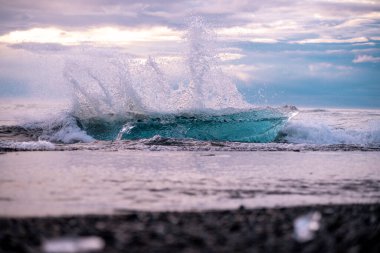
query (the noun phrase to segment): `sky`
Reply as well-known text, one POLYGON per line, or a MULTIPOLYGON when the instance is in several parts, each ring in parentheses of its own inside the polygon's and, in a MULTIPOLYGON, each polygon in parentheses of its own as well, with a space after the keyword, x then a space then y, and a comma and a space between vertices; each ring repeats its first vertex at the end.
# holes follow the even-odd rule
POLYGON ((137 58, 152 56, 158 59, 169 59, 177 56, 182 51, 183 39, 189 20, 193 16, 201 17, 214 30, 222 69, 235 83, 248 102, 264 105, 279 105, 290 104, 298 106, 321 107, 380 108, 380 0, 277 0, 265 1, 243 0, 212 0, 208 1, 186 0, 144 0, 140 1, 120 0, 70 0, 62 1, 40 0, 31 1, 19 0, 0 0, 0 99, 41 95, 59 98, 64 91, 65 81, 62 75, 65 57, 72 49, 95 48, 110 48, 118 50, 137 58))

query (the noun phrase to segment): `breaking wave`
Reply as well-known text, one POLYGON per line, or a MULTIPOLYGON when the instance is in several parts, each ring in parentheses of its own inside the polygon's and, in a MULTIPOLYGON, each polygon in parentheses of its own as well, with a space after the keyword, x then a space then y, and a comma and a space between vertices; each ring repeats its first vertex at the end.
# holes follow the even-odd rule
POLYGON ((281 131, 279 134, 281 140, 290 143, 294 143, 301 144, 299 143, 312 144, 356 144, 363 145, 376 144, 380 144, 380 125, 375 126, 371 129, 363 129, 359 130, 340 128, 333 127, 323 123, 297 122, 289 122, 281 131))
POLYGON ((256 109, 232 112, 220 111, 196 113, 168 114, 134 115, 128 119, 123 118, 107 119, 104 118, 78 119, 79 123, 85 131, 96 139, 105 140, 137 139, 150 138, 157 135, 162 137, 184 139, 188 138, 200 140, 228 141, 249 142, 270 142, 274 141, 278 133, 287 121, 292 111, 286 112, 284 108, 282 110, 270 108, 268 109, 256 109))
MULTIPOLYGON (((288 111, 271 108, 262 109, 256 108, 245 101, 233 82, 225 75, 221 69, 215 44, 215 34, 204 22, 201 18, 194 18, 190 23, 184 39, 187 49, 185 54, 169 61, 158 60, 151 56, 144 60, 140 59, 135 59, 125 55, 104 54, 76 57, 67 61, 64 72, 64 76, 73 89, 73 106, 70 114, 81 130, 97 140, 114 140, 150 138, 157 135, 169 138, 189 138, 201 140, 235 141, 246 142, 268 142, 273 141, 292 113, 288 111)), ((69 138, 59 138, 64 142, 70 142, 76 139, 79 131, 71 131, 76 125, 70 124, 65 130, 69 138)), ((61 132, 54 135, 61 137, 61 132)))
MULTIPOLYGON (((8 150, 45 150, 58 149, 57 145, 73 143, 87 143, 97 141, 124 141, 124 148, 154 146, 164 146, 169 143, 184 147, 199 145, 199 149, 207 147, 229 150, 255 150, 259 147, 271 150, 299 150, 301 145, 307 145, 306 150, 318 150, 315 145, 319 145, 325 149, 327 145, 335 145, 332 149, 346 145, 366 145, 371 149, 380 147, 380 129, 377 121, 372 129, 351 128, 344 125, 334 126, 328 124, 292 119, 299 111, 293 106, 260 108, 246 102, 230 78, 223 73, 218 57, 219 52, 215 47, 215 34, 204 22, 201 18, 195 18, 190 23, 184 39, 184 54, 166 60, 161 57, 136 58, 113 50, 97 49, 90 52, 85 50, 67 57, 63 75, 72 91, 72 101, 70 110, 49 119, 10 127, 0 126, 0 148, 8 150), (252 143, 271 143, 264 146, 253 145, 252 143), (220 143, 214 145, 215 140, 220 143)), ((302 111, 303 116, 309 114, 316 119, 331 118, 337 122, 346 115, 319 109, 302 111)), ((349 114, 352 123, 364 114, 353 115, 349 114)), ((372 113, 369 118, 378 117, 372 113)), ((92 144, 87 146, 96 149, 92 144)))

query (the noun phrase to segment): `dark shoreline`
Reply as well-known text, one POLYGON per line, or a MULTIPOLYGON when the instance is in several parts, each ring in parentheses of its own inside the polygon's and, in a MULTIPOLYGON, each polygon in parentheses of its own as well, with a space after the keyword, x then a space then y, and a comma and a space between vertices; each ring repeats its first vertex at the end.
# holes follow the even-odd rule
POLYGON ((380 203, 374 204, 328 205, 307 206, 286 208, 270 208, 249 210, 242 208, 236 210, 192 212, 147 212, 129 211, 121 212, 117 215, 97 215, 33 218, 10 218, 0 217, 0 252, 14 253, 31 252, 41 252, 41 245, 43 241, 59 237, 96 236, 103 239, 106 246, 102 252, 351 252, 380 252, 380 203), (303 243, 298 242, 294 239, 293 222, 298 216, 315 211, 319 212, 322 216, 319 229, 314 239, 303 243))

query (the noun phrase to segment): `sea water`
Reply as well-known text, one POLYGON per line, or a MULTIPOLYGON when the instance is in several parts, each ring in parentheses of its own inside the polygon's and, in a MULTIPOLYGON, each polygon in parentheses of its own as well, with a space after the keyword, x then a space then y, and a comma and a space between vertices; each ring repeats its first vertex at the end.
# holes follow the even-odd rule
MULTIPOLYGON (((365 149, 377 149, 380 142, 380 115, 378 110, 300 109, 292 105, 280 106, 264 106, 248 103, 230 78, 223 73, 219 59, 215 32, 200 18, 194 18, 190 22, 184 38, 184 52, 168 61, 150 56, 145 59, 133 57, 120 51, 105 48, 75 49, 65 51, 62 75, 67 85, 70 96, 65 100, 50 101, 44 98, 42 102, 26 98, 15 101, 1 101, 0 106, 0 148, 7 149, 30 146, 34 149, 40 144, 43 150, 47 143, 60 144, 90 143, 92 149, 97 147, 92 142, 97 141, 111 145, 116 142, 120 146, 153 143, 157 144, 164 143, 179 147, 191 145, 195 147, 217 142, 217 146, 229 147, 236 146, 242 149, 261 146, 252 143, 270 144, 284 148, 288 144, 315 145, 317 150, 319 145, 344 145, 351 145, 365 149), (23 142, 38 142, 32 145, 23 142)), ((65 150, 79 145, 66 145, 65 150)))
POLYGON ((0 155, 0 216, 33 216, 87 214, 115 214, 130 210, 159 211, 193 211, 231 209, 236 209, 242 206, 249 208, 294 206, 299 205, 361 203, 377 203, 380 199, 380 175, 378 166, 380 159, 378 152, 338 151, 315 151, 301 152, 279 151, 275 152, 261 151, 250 152, 220 151, 216 152, 204 151, 165 151, 153 152, 133 150, 123 150, 118 152, 78 150, 76 151, 58 151, 14 152, 0 155))
POLYGON ((168 114, 149 116, 136 116, 129 119, 104 121, 94 119, 85 127, 66 111, 67 104, 62 103, 19 100, 13 101, 0 102, 0 148, 4 150, 127 150, 208 151, 253 151, 257 150, 286 151, 302 150, 325 151, 380 151, 380 110, 368 109, 329 109, 291 108, 287 107, 251 109, 247 111, 240 111, 227 114, 210 113, 186 114, 168 114))
POLYGON ((252 207, 331 203, 379 202, 380 173, 378 168, 380 145, 380 110, 319 108, 298 108, 294 106, 262 106, 246 102, 232 81, 222 72, 214 45, 215 35, 200 19, 195 19, 189 26, 185 39, 187 52, 167 63, 151 57, 141 60, 114 51, 100 50, 73 52, 65 57, 65 66, 62 72, 71 95, 69 100, 39 100, 28 98, 0 101, 0 150, 5 153, 0 154, 0 215, 54 215, 80 213, 112 213, 128 209, 141 210, 195 210, 236 208, 241 205, 252 207), (38 151, 11 153, 7 151, 38 151))

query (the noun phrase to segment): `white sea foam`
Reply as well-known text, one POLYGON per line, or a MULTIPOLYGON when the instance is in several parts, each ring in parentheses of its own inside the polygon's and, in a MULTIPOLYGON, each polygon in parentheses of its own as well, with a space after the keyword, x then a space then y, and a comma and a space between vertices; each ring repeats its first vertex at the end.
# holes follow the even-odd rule
MULTIPOLYGON (((254 106, 245 102, 235 85, 222 71, 219 63, 218 52, 215 48, 216 35, 201 18, 194 18, 190 23, 184 39, 184 51, 169 60, 151 57, 144 59, 125 54, 115 49, 84 49, 79 52, 68 50, 63 57, 66 61, 63 73, 73 95, 71 108, 62 114, 49 105, 24 105, 18 103, 12 107, 7 103, 0 107, 0 125, 21 125, 32 132, 31 140, 47 141, 57 143, 91 142, 95 139, 84 132, 86 120, 103 120, 105 127, 110 122, 117 122, 120 127, 117 131, 120 135, 115 139, 120 139, 132 126, 127 125, 131 118, 139 120, 148 116, 168 113, 175 114, 206 112, 213 115, 223 112, 233 112, 243 109, 250 109, 254 106), (24 118, 37 123, 19 124, 19 118, 24 118)), ((297 116, 292 118, 282 131, 283 135, 280 139, 288 143, 320 145, 339 144, 370 145, 380 143, 380 111, 314 109, 301 111, 297 116)), ((291 111, 296 108, 288 107, 291 111)))
POLYGON ((55 150, 55 146, 53 143, 46 141, 37 141, 19 142, 8 141, 6 142, 0 142, 0 147, 3 148, 14 150, 19 150, 36 151, 40 151, 55 150))
POLYGON ((49 141, 67 143, 65 144, 80 142, 89 142, 94 141, 94 138, 86 134, 86 132, 82 130, 77 126, 66 126, 61 129, 50 136, 49 135, 41 136, 40 138, 44 139, 48 139, 49 141))
POLYGON ((378 115, 373 116, 373 112, 358 111, 348 111, 336 110, 334 111, 313 111, 301 112, 300 117, 290 121, 282 131, 285 136, 285 140, 290 143, 321 144, 357 144, 361 145, 380 144, 380 120, 378 115))
POLYGON ((95 139, 88 135, 77 125, 76 119, 71 116, 64 113, 63 114, 45 121, 26 124, 23 126, 27 129, 29 129, 32 131, 40 131, 38 139, 41 141, 46 141, 58 143, 66 143, 66 144, 78 142, 90 142, 95 139))

